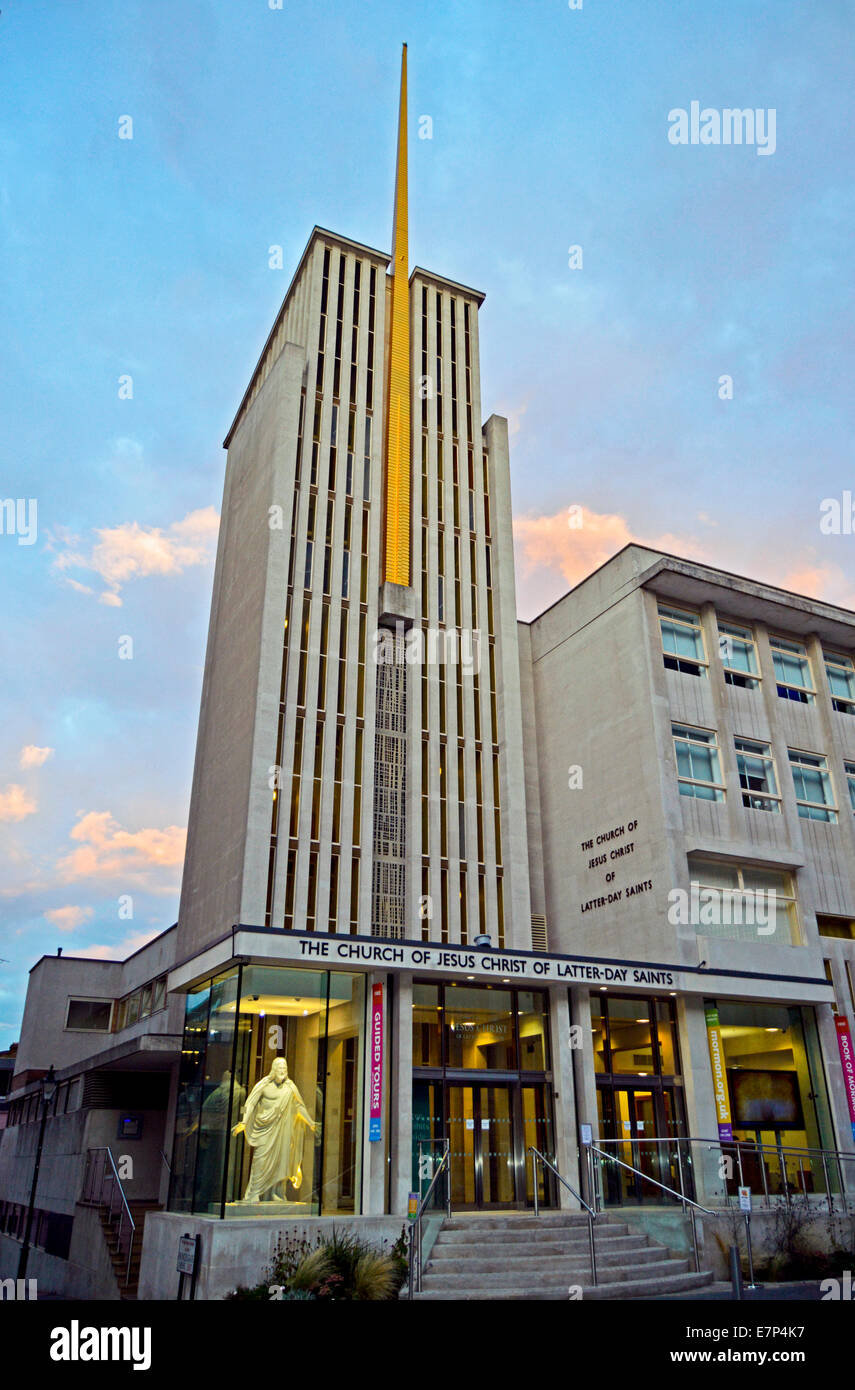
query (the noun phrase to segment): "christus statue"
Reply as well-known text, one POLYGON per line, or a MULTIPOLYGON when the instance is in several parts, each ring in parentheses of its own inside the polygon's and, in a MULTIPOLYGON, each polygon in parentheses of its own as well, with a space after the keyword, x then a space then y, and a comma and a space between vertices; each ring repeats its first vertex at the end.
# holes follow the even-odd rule
POLYGON ((269 1191, 274 1200, 285 1201, 284 1185, 289 1182, 298 1190, 302 1182, 302 1157, 306 1127, 316 1134, 320 1127, 314 1123, 294 1082, 288 1078, 287 1062, 284 1057, 276 1057, 272 1064, 270 1073, 256 1084, 250 1093, 244 1109, 242 1121, 233 1128, 233 1135, 245 1133, 246 1141, 254 1151, 249 1180, 243 1203, 259 1202, 269 1191))

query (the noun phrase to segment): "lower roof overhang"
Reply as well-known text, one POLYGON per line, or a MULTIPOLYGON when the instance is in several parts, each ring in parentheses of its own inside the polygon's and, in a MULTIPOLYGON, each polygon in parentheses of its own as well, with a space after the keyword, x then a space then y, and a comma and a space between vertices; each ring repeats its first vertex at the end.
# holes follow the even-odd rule
POLYGON ((497 950, 384 938, 304 932, 238 925, 200 953, 177 964, 169 974, 169 991, 186 993, 237 964, 259 964, 360 972, 395 972, 430 977, 533 987, 583 985, 627 990, 738 998, 755 998, 805 1003, 832 1003, 834 991, 826 978, 809 972, 815 967, 815 953, 797 954, 804 974, 704 967, 683 963, 546 953, 522 950, 497 950))

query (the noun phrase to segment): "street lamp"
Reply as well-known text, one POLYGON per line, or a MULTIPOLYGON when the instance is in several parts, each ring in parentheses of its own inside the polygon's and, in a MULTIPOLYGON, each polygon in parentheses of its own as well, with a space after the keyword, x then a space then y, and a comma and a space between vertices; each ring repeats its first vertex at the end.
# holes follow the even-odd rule
POLYGON ((46 1075, 41 1078, 40 1089, 42 1108, 37 1148, 28 1209, 24 1240, 20 1256, 17 1277, 22 1280, 26 1274, 34 1213, 36 1192, 42 1153, 48 1107, 56 1091, 56 1084, 53 1065, 51 1065, 46 1075))

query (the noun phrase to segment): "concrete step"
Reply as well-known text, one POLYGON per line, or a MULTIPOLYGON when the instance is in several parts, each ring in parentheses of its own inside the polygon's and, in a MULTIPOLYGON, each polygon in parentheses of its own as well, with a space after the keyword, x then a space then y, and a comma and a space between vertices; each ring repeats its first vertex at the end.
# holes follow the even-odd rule
MULTIPOLYGON (((580 1236, 571 1236, 558 1232, 545 1232, 538 1235, 531 1235, 519 1240, 513 1239, 482 1242, 475 1240, 453 1240, 438 1236, 432 1252, 447 1257, 487 1257, 494 1258, 500 1255, 510 1258, 538 1254, 587 1251, 590 1247, 590 1240, 587 1232, 580 1236)), ((604 1231, 595 1231, 595 1244, 597 1249, 613 1250, 630 1249, 646 1245, 649 1241, 645 1234, 619 1233, 611 1237, 604 1231)))
MULTIPOLYGON (((509 1281, 509 1270, 489 1272, 482 1269, 462 1272, 443 1272, 430 1267, 422 1275, 422 1289, 428 1291, 438 1289, 459 1291, 472 1287, 483 1289, 508 1287, 509 1282, 516 1282, 517 1287, 533 1290, 554 1287, 565 1288, 569 1285, 590 1283, 591 1277, 590 1265, 562 1262, 549 1262, 549 1268, 515 1271, 518 1279, 509 1281)), ((642 1265, 645 1279, 667 1278, 689 1272, 689 1260, 665 1258, 642 1265)), ((598 1267, 598 1284, 626 1283, 633 1280, 639 1266, 633 1265, 598 1267)))
MULTIPOLYGON (((542 1271, 582 1270, 590 1273, 590 1253, 563 1250, 550 1254, 536 1254, 499 1257, 482 1255, 480 1259, 455 1257, 443 1259, 435 1248, 423 1274, 423 1279, 454 1272, 469 1278, 489 1273, 511 1273, 525 1280, 542 1271)), ((662 1247, 640 1246, 630 1250, 610 1251, 596 1250, 597 1269, 631 1269, 663 1260, 662 1247)))
MULTIPOLYGON (((468 1230, 458 1226, 450 1226, 447 1221, 436 1239, 444 1245, 480 1245, 483 1251, 498 1245, 526 1245, 547 1240, 573 1241, 573 1244, 584 1244, 588 1239, 588 1222, 581 1226, 533 1226, 513 1227, 499 1226, 494 1230, 468 1230)), ((601 1217, 593 1223, 596 1240, 617 1240, 634 1234, 625 1223, 615 1222, 613 1226, 607 1225, 601 1217)))
MULTIPOLYGON (((588 1218, 587 1213, 563 1212, 541 1213, 537 1218, 531 1213, 502 1213, 488 1215, 480 1213, 455 1213, 443 1223, 443 1231, 460 1231, 485 1232, 505 1230, 514 1231, 578 1227, 587 1228, 588 1218)), ((600 1217, 598 1223, 609 1219, 600 1217)))
MULTIPOLYGON (((654 1299, 703 1287, 711 1283, 713 1279, 712 1272, 702 1272, 661 1276, 593 1286, 577 1281, 581 1288, 581 1301, 654 1299)), ((518 1284, 511 1286, 472 1287, 467 1290, 424 1290, 414 1298, 428 1301, 568 1301, 568 1289, 543 1287, 535 1289, 522 1288, 518 1284)))

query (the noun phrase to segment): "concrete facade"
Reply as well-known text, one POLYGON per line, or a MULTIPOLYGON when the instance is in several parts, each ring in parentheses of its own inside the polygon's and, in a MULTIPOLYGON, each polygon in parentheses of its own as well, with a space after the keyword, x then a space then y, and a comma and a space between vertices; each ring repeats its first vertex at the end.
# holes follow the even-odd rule
MULTIPOLYGON (((222 1298, 238 1283, 255 1283, 283 1230, 314 1235, 336 1220, 382 1240, 399 1234, 414 1185, 423 1190, 438 1154, 419 1172, 419 1146, 449 1141, 464 1205, 524 1207, 533 1200, 532 1147, 543 1146, 570 1188, 543 1183, 541 1200, 568 1209, 595 1193, 581 1126, 652 1176, 656 1142, 679 1147, 697 1198, 722 1204, 726 1187, 711 1140, 721 1137, 705 1010, 719 1008, 730 1083, 787 1088, 800 1122, 755 1124, 755 1137, 796 1135, 802 1148, 855 1156, 834 1016, 855 1013, 855 832, 845 764, 855 758, 855 715, 833 707, 822 651, 855 652, 855 614, 637 546, 629 546, 530 624, 517 622, 507 421, 481 415, 477 291, 417 267, 410 277, 413 484, 410 585, 381 584, 388 283, 386 254, 315 227, 227 438, 228 454, 178 924, 123 963, 45 957, 33 970, 0 1153, 0 1275, 15 1264, 38 1138, 41 1076, 55 1065, 63 1100, 48 1117, 36 1207, 74 1224, 63 1256, 34 1248, 32 1262, 54 1289, 116 1292, 92 1206, 81 1205, 87 1156, 97 1148, 134 1157, 127 1198, 170 1208, 147 1216, 140 1280, 142 1297, 175 1297, 177 1237, 202 1237, 196 1296, 222 1298), (287 1176, 249 1202, 250 1144, 233 1131, 276 1057, 284 1057, 312 1125, 287 1176), (771 875, 792 894, 792 914, 764 935, 674 917, 674 892, 689 894, 706 864, 714 875, 771 875), (828 819, 805 819, 798 804, 789 751, 827 759, 828 819), (776 773, 771 809, 745 805, 736 739, 767 747, 776 773), (804 645, 814 685, 807 699, 782 698, 769 636, 804 645), (748 630, 758 666, 747 684, 728 683, 720 655, 720 622, 748 630), (687 796, 673 728, 694 731, 717 774, 687 796), (700 655, 670 662, 659 605, 680 611, 700 655), (99 1034, 68 1027, 70 999, 111 1005, 99 1034), (385 687, 376 654, 396 631, 395 679, 385 687), (142 1139, 121 1138, 127 1111, 142 1123, 142 1139)), ((650 1191, 619 1192, 602 1169, 603 1201, 650 1200, 650 1191)), ((818 1159, 785 1167, 818 1194, 818 1159)), ((855 1164, 832 1181, 855 1189, 855 1164)))

